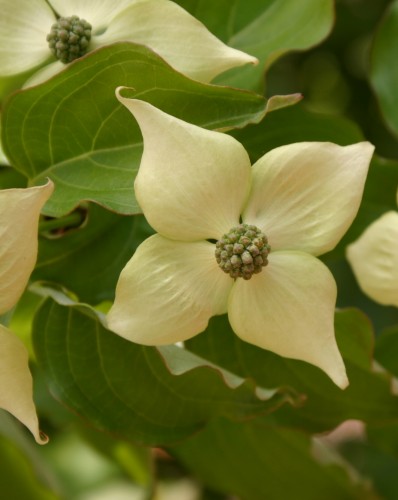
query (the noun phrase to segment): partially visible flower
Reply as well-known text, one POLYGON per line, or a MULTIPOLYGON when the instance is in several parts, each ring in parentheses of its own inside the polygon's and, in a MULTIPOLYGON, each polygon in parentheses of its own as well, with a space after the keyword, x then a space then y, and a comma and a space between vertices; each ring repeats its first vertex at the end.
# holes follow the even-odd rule
POLYGON ((258 63, 257 59, 245 53, 227 46, 208 31, 206 27, 175 3, 168 0, 119 0, 115 2, 104 0, 49 0, 47 4, 46 0, 0 0, 0 64, 2 76, 15 75, 38 67, 47 62, 47 66, 30 80, 29 84, 37 83, 46 79, 63 69, 64 63, 79 57, 94 49, 117 41, 129 41, 149 46, 177 70, 196 80, 207 82, 228 69, 248 63, 258 63), (51 55, 50 46, 57 55, 58 61, 51 55))
MULTIPOLYGON (((5 313, 17 303, 25 288, 36 261, 38 244, 37 240, 39 215, 42 207, 53 191, 53 184, 49 181, 46 185, 24 189, 9 189, 0 191, 0 233, 2 242, 0 246, 0 314, 5 313)), ((21 341, 12 332, 0 324, 0 407, 10 412, 24 424, 33 434, 37 442, 42 444, 47 441, 39 431, 37 417, 32 396, 32 378, 29 370, 27 350, 21 341)))
POLYGON ((344 365, 334 337, 334 311, 336 296, 336 284, 328 268, 315 257, 332 249, 346 232, 358 210, 373 146, 365 142, 345 147, 327 143, 299 143, 280 147, 266 154, 251 167, 248 155, 241 144, 228 135, 199 128, 166 114, 143 101, 126 99, 118 95, 119 100, 131 111, 141 127, 144 139, 144 152, 135 185, 137 199, 148 221, 159 233, 143 242, 122 272, 116 290, 116 298, 108 316, 108 324, 112 330, 129 340, 146 345, 161 345, 189 339, 205 329, 211 316, 228 313, 232 328, 243 340, 286 357, 307 361, 323 369, 339 387, 344 388, 348 383, 344 365))
MULTIPOLYGON (((372 223, 356 241, 347 247, 346 255, 361 289, 367 295, 375 301, 383 305, 390 305, 398 307, 398 211, 389 211, 372 223)), ((398 203, 398 190, 397 192, 397 205, 398 203)))

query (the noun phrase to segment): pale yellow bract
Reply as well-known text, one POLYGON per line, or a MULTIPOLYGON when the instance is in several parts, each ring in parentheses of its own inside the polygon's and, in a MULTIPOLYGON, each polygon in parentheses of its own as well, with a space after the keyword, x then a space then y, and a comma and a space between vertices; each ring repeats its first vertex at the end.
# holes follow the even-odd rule
POLYGON ((264 155, 252 167, 247 153, 241 144, 229 135, 203 129, 166 114, 144 101, 123 98, 118 90, 118 98, 131 112, 139 123, 144 139, 144 152, 135 184, 136 197, 148 221, 158 233, 142 243, 122 272, 117 286, 115 302, 108 315, 108 324, 112 330, 129 340, 146 345, 159 345, 183 341, 203 331, 212 316, 227 313, 234 332, 245 341, 283 356, 308 362, 324 370, 339 387, 344 388, 348 385, 344 364, 335 341, 334 326, 334 312, 336 297, 336 284, 328 268, 316 257, 333 249, 352 223, 360 204, 368 168, 374 147, 366 142, 343 147, 330 143, 298 143, 280 147, 264 155), (219 268, 214 255, 214 242, 240 222, 257 226, 267 236, 271 249, 268 266, 247 281, 240 278, 233 280, 219 268))
MULTIPOLYGON (((355 242, 349 245, 346 252, 347 258, 352 268, 356 278, 363 292, 375 301, 383 305, 391 305, 398 308, 398 211, 389 211, 372 223, 355 242)), ((397 205, 398 203, 398 190, 397 192, 397 205)))
MULTIPOLYGON (((0 314, 5 313, 17 303, 27 284, 36 262, 38 243, 38 223, 41 209, 50 196, 53 190, 53 183, 49 181, 46 185, 23 189, 9 189, 0 191, 0 232, 1 236, 0 255, 0 314)), ((32 433, 38 443, 43 444, 48 440, 39 432, 38 421, 32 395, 32 379, 28 364, 28 352, 20 339, 4 326, 0 324, 0 408, 7 410, 22 422, 32 433)))

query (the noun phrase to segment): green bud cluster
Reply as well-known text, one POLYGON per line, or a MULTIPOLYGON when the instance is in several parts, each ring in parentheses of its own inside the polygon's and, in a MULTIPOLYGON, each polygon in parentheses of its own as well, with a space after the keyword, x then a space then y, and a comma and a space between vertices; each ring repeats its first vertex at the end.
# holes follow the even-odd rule
POLYGON ((57 22, 52 25, 50 33, 47 36, 47 40, 51 51, 62 63, 68 63, 84 55, 87 51, 91 35, 92 26, 86 21, 76 16, 69 17, 60 17, 57 22))
POLYGON ((235 279, 241 277, 246 280, 250 279, 252 275, 261 272, 262 268, 268 264, 268 255, 271 249, 268 244, 268 240, 265 234, 260 231, 255 225, 242 224, 231 229, 229 233, 223 235, 221 239, 216 242, 215 257, 221 269, 235 279))

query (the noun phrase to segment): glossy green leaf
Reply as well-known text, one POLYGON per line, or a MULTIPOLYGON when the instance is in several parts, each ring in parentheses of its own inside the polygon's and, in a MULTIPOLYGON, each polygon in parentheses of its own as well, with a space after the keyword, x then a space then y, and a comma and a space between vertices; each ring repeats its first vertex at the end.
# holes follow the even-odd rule
POLYGON ((276 500, 293 498, 301 500, 371 499, 371 492, 359 484, 353 484, 345 470, 337 465, 324 465, 317 461, 310 438, 303 433, 288 428, 268 426, 266 420, 258 420, 248 423, 236 423, 224 420, 219 420, 211 423, 206 430, 174 447, 170 450, 206 484, 217 490, 239 496, 243 500, 276 500))
POLYGON ((65 287, 78 296, 80 301, 95 304, 105 300, 113 300, 117 280, 121 271, 139 244, 152 233, 142 216, 130 217, 120 217, 98 206, 90 204, 86 222, 80 228, 68 230, 64 233, 60 232, 58 236, 48 236, 42 235, 39 240, 39 252, 37 264, 31 280, 42 280, 56 283, 65 287))
POLYGON ((5 151, 14 167, 29 178, 30 185, 43 183, 43 178, 50 177, 56 185, 56 190, 44 209, 46 215, 59 216, 69 212, 83 200, 91 200, 112 210, 125 214, 141 213, 134 196, 133 185, 142 152, 142 138, 138 127, 131 115, 116 99, 115 90, 119 85, 136 89, 127 95, 142 98, 169 113, 201 126, 213 129, 223 129, 243 126, 251 122, 260 120, 266 112, 266 101, 260 96, 239 90, 198 83, 176 72, 154 53, 145 47, 129 43, 120 43, 97 50, 71 64, 62 72, 43 84, 15 94, 9 99, 2 113, 2 140, 5 151))
POLYGON ((396 57, 398 49, 398 0, 391 3, 373 41, 373 48, 370 72, 371 83, 377 96, 383 117, 390 129, 396 134, 398 134, 398 96, 397 92, 398 80, 398 68, 396 62, 396 57))
POLYGON ((188 348, 199 355, 244 378, 251 377, 260 385, 267 387, 280 386, 294 387, 303 397, 303 404, 297 408, 285 405, 272 415, 282 424, 301 428, 314 432, 319 432, 331 429, 347 419, 360 419, 369 423, 376 423, 388 419, 398 422, 398 397, 392 394, 388 377, 372 372, 371 361, 373 346, 373 333, 369 322, 365 315, 355 309, 336 312, 335 322, 336 338, 345 362, 350 383, 349 387, 343 391, 334 385, 323 372, 312 366, 300 361, 286 359, 241 341, 232 331, 225 316, 213 318, 206 332, 186 342, 188 348))
POLYGON ((215 2, 211 0, 181 0, 177 2, 199 19, 215 34, 230 46, 237 48, 258 58, 260 62, 256 67, 241 67, 239 71, 231 70, 216 78, 214 82, 250 89, 258 88, 261 83, 264 71, 278 58, 290 51, 305 50, 319 43, 330 33, 334 20, 333 0, 307 0, 303 2, 298 2, 294 0, 247 0, 219 1, 215 2))
POLYGON ((92 309, 82 305, 61 305, 49 297, 38 312, 33 325, 33 338, 36 355, 39 363, 45 371, 52 393, 65 404, 87 419, 96 427, 138 442, 151 445, 171 443, 188 436, 204 426, 208 420, 218 415, 225 415, 231 418, 244 418, 274 410, 287 400, 291 401, 291 391, 272 389, 268 390, 227 372, 176 346, 166 346, 160 349, 140 346, 124 340, 104 327, 92 309))

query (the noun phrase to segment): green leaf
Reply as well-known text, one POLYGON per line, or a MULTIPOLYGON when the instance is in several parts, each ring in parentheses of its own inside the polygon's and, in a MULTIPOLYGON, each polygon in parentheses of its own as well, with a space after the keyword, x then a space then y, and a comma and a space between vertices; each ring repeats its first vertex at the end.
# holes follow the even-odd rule
POLYGON ((247 423, 236 423, 225 420, 214 421, 201 433, 173 447, 171 451, 197 476, 206 484, 219 491, 237 495, 243 500, 276 500, 293 498, 307 500, 365 499, 371 497, 361 485, 353 485, 346 471, 337 465, 323 465, 315 459, 311 439, 303 433, 290 429, 268 425, 266 419, 258 420, 247 423))
POLYGON ((7 102, 2 113, 2 138, 4 149, 14 167, 28 177, 31 185, 43 183, 43 178, 49 177, 55 182, 56 191, 44 208, 44 214, 58 217, 69 212, 83 200, 91 200, 109 209, 125 214, 141 213, 134 196, 133 184, 142 152, 142 138, 138 126, 130 114, 115 98, 115 89, 119 86, 133 87, 135 97, 144 99, 170 114, 204 127, 215 129, 241 127, 251 122, 260 120, 266 112, 266 100, 260 96, 239 90, 198 83, 176 72, 154 53, 145 47, 129 43, 121 43, 99 49, 72 63, 63 71, 45 83, 14 94, 7 102))
POLYGON ((363 141, 363 134, 355 123, 342 117, 311 112, 306 110, 304 101, 294 106, 281 109, 274 113, 267 114, 265 118, 258 124, 250 125, 243 129, 230 132, 238 141, 242 143, 249 153, 252 162, 256 161, 267 152, 275 148, 286 144, 307 141, 329 141, 343 146, 363 141))
POLYGON ((2 492, 8 500, 19 500, 23 499, 36 500, 56 500, 56 495, 45 489, 35 476, 32 465, 16 446, 9 442, 2 436, 0 436, 0 459, 2 466, 0 470, 0 487, 2 492))
POLYGON ((140 346, 127 341, 106 329, 102 324, 93 310, 83 305, 62 305, 49 298, 44 303, 37 313, 33 327, 33 340, 37 358, 46 374, 52 393, 65 404, 87 419, 96 427, 138 442, 151 445, 169 444, 192 434, 201 428, 213 417, 223 415, 237 419, 272 411, 286 401, 292 401, 290 390, 267 390, 224 370, 189 352, 175 346, 167 346, 160 349, 140 346))
POLYGON ((383 332, 377 339, 375 350, 375 357, 380 364, 389 371, 396 377, 398 377, 398 325, 383 332))
POLYGON ((373 47, 370 72, 370 79, 378 100, 383 117, 390 129, 396 134, 398 134, 398 96, 397 92, 398 80, 398 68, 396 62, 396 56, 398 49, 398 0, 391 3, 373 41, 373 47))
POLYGON ((346 460, 351 463, 353 467, 369 481, 377 492, 375 499, 394 500, 398 497, 398 485, 397 481, 398 469, 398 460, 378 448, 371 443, 357 441, 353 441, 343 445, 341 452, 346 460))
POLYGON ((294 0, 238 0, 231 1, 195 0, 179 0, 178 3, 188 10, 201 21, 217 36, 229 45, 255 56, 260 60, 258 66, 252 67, 245 66, 237 70, 231 70, 216 78, 214 82, 249 89, 257 89, 261 84, 264 71, 278 58, 290 51, 305 50, 319 43, 330 33, 334 20, 333 0, 307 0, 303 2, 298 2, 294 0))
POLYGON ((206 332, 186 342, 188 349, 228 370, 232 371, 243 378, 252 377, 258 385, 269 387, 283 386, 292 387, 304 396, 303 405, 294 408, 286 404, 273 414, 274 418, 284 425, 293 426, 313 432, 320 432, 331 429, 347 419, 360 419, 369 423, 376 423, 387 419, 398 422, 398 398, 391 393, 389 378, 372 372, 371 361, 373 346, 373 333, 368 319, 358 310, 337 311, 335 319, 336 338, 346 365, 350 385, 344 392, 335 386, 325 374, 315 367, 303 362, 284 358, 241 341, 232 331, 225 316, 212 318, 206 332))
POLYGON ((134 252, 137 246, 152 233, 142 216, 128 217, 120 217, 98 206, 91 204, 89 208, 87 222, 77 229, 67 231, 57 237, 50 237, 42 235, 39 240, 39 252, 37 264, 32 276, 32 280, 42 280, 59 284, 65 287, 78 296, 80 301, 95 304, 105 300, 113 300, 115 287, 121 271, 134 252))
POLYGON ((46 465, 37 447, 33 444, 33 440, 24 433, 21 426, 4 410, 0 410, 0 490, 2 493, 2 497, 8 500, 55 500, 59 497, 50 489, 54 484, 54 478, 50 472, 46 469, 46 465))
POLYGON ((25 188, 27 183, 27 179, 22 175, 14 169, 7 166, 0 166, 0 189, 19 188, 25 188))

